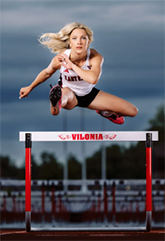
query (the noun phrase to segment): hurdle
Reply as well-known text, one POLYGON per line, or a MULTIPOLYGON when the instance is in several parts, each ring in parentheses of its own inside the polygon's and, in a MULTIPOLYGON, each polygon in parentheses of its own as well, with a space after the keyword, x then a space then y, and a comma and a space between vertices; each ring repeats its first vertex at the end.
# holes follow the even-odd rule
MULTIPOLYGON (((158 132, 156 131, 148 132, 150 131, 136 131, 128 132, 130 131, 116 132, 109 132, 104 131, 100 132, 87 132, 83 131, 79 132, 38 132, 36 131, 32 132, 24 131, 20 131, 19 134, 19 141, 25 142, 25 219, 26 231, 29 232, 32 230, 31 227, 31 156, 32 142, 40 142, 40 141, 44 142, 75 141, 93 141, 124 142, 133 142, 144 141, 146 150, 146 226, 141 228, 137 227, 133 228, 121 228, 102 227, 98 228, 90 227, 85 228, 81 227, 77 228, 54 228, 46 229, 46 231, 50 230, 59 231, 77 230, 106 231, 104 230, 111 231, 121 230, 128 231, 151 231, 152 227, 152 147, 153 141, 158 141, 158 132)), ((37 230, 44 230, 43 228, 41 229, 38 228, 37 230)))

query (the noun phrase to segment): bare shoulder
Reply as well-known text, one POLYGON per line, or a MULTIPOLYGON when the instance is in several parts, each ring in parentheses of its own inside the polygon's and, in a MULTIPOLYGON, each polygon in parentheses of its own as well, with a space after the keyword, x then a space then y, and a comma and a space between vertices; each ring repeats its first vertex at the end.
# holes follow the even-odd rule
POLYGON ((98 61, 103 62, 104 59, 102 55, 98 53, 95 49, 90 49, 90 61, 93 61, 97 59, 98 61))
POLYGON ((100 54, 94 49, 90 49, 90 59, 92 59, 96 57, 103 60, 103 56, 100 54))

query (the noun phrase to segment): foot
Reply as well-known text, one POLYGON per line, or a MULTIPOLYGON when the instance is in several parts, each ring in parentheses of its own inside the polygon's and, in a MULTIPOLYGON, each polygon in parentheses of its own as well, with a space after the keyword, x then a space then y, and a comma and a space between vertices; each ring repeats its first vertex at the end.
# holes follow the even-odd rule
POLYGON ((97 113, 103 117, 111 121, 116 124, 123 124, 124 122, 124 118, 121 116, 120 116, 113 112, 113 113, 108 112, 110 111, 100 111, 96 110, 96 114, 97 113))
POLYGON ((61 100, 62 94, 61 87, 59 85, 55 85, 55 86, 51 88, 49 95, 49 99, 53 107, 55 107, 57 112, 60 112, 61 108, 61 100))

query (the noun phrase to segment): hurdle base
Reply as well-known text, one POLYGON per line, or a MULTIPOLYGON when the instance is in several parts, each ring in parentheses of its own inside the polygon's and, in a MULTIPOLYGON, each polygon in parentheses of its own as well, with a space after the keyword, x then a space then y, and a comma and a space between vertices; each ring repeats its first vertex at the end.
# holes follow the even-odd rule
POLYGON ((26 228, 26 232, 30 232, 31 230, 31 212, 29 211, 30 212, 25 212, 25 216, 26 228))
POLYGON ((146 211, 146 229, 147 231, 151 231, 152 229, 152 211, 146 211))
POLYGON ((125 232, 129 231, 127 232, 139 232, 140 231, 144 232, 146 231, 146 227, 118 227, 109 226, 105 227, 33 227, 32 226, 31 231, 107 231, 114 232, 118 231, 122 232, 126 231, 125 232))

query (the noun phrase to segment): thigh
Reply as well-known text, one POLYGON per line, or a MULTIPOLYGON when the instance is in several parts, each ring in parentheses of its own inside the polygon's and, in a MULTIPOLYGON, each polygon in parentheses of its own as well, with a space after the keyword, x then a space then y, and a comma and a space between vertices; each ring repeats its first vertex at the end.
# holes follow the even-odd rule
POLYGON ((78 103, 77 99, 73 91, 67 87, 66 87, 62 89, 62 103, 63 101, 66 102, 65 106, 62 108, 70 110, 74 108, 78 103))
POLYGON ((105 92, 101 91, 100 91, 92 102, 88 107, 90 109, 106 111, 110 111, 126 116, 134 116, 136 111, 137 111, 136 107, 129 102, 123 99, 105 92))

